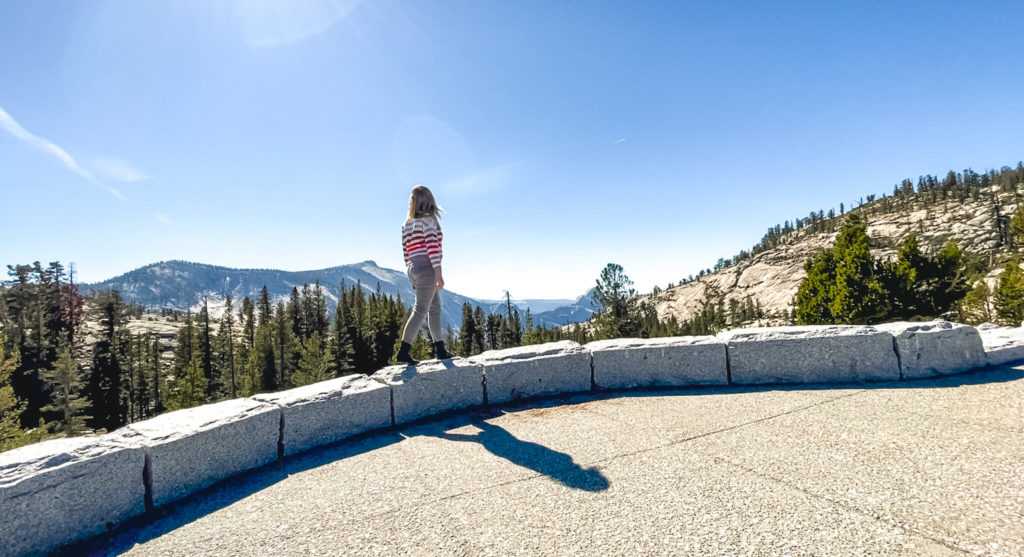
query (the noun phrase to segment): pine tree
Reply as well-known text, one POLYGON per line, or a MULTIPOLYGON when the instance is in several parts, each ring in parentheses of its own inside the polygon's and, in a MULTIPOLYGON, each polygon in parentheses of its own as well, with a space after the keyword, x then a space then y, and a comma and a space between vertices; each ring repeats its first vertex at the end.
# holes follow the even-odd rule
MULTIPOLYGON (((292 336, 298 339, 302 339, 306 337, 307 328, 305 325, 305 317, 302 311, 302 307, 301 300, 299 295, 298 288, 293 286, 287 306, 290 316, 290 320, 293 328, 292 332, 292 336)), ((344 283, 342 281, 341 292, 344 293, 344 283)))
POLYGON ((264 364, 260 361, 262 352, 254 349, 248 352, 248 357, 242 369, 242 373, 240 379, 239 394, 244 397, 248 397, 262 392, 262 388, 261 371, 264 364))
POLYGON ((220 377, 221 391, 217 396, 229 395, 232 399, 237 396, 236 368, 235 363, 234 319, 231 295, 227 295, 225 301, 225 310, 221 320, 215 341, 217 358, 217 376, 220 377))
POLYGON ((219 379, 215 374, 213 358, 213 349, 208 306, 205 298, 196 320, 196 344, 195 349, 200 359, 200 366, 206 380, 207 389, 206 396, 207 400, 214 400, 221 389, 219 379))
POLYGON ((336 376, 342 376, 352 372, 352 364, 350 350, 351 342, 348 322, 351 318, 348 312, 347 307, 344 281, 340 286, 338 299, 333 326, 332 360, 336 376))
POLYGON ((510 332, 510 340, 509 345, 513 347, 521 346, 522 342, 522 332, 523 328, 521 318, 518 309, 513 309, 508 328, 510 332))
POLYGON ((532 315, 531 310, 527 308, 525 317, 524 332, 521 341, 522 345, 538 344, 539 343, 538 339, 539 333, 535 327, 532 315))
POLYGON ((162 413, 166 410, 164 403, 162 387, 163 385, 163 367, 161 355, 162 349, 158 339, 154 338, 152 341, 149 354, 151 361, 151 369, 153 380, 153 396, 154 402, 153 409, 154 415, 158 415, 162 413))
MULTIPOLYGON (((329 322, 326 302, 323 294, 323 290, 317 278, 313 288, 313 293, 312 308, 314 312, 313 319, 313 331, 319 333, 322 339, 327 339, 329 331, 329 322)), ((381 286, 378 283, 378 294, 381 286)))
POLYGON ((71 347, 65 343, 60 347, 58 359, 55 367, 43 374, 51 393, 50 405, 44 407, 44 411, 58 413, 60 429, 66 437, 71 437, 85 430, 85 422, 90 417, 84 414, 90 403, 81 395, 84 387, 84 375, 82 371, 74 360, 71 347))
POLYGON ((841 230, 835 244, 836 280, 832 293, 831 313, 837 323, 860 324, 878 322, 886 313, 884 289, 875 275, 875 262, 870 252, 870 240, 867 234, 867 223, 857 214, 851 214, 841 230))
POLYGON ((288 385, 293 371, 294 354, 299 351, 300 347, 298 342, 293 335, 293 325, 290 321, 290 315, 283 301, 279 301, 274 316, 275 353, 277 357, 277 369, 278 373, 277 384, 284 388, 288 385))
POLYGON ((492 314, 488 314, 486 320, 486 337, 488 345, 488 349, 492 350, 496 350, 504 348, 501 337, 502 323, 503 321, 500 315, 492 314))
MULTIPOLYGON (((458 343, 458 337, 456 332, 450 324, 445 326, 443 336, 444 334, 443 342, 448 346, 456 346, 458 343)), ((432 353, 431 358, 435 357, 432 353)))
POLYGON ((455 350, 460 355, 466 357, 475 354, 474 349, 474 342, 477 327, 474 318, 472 305, 467 302, 462 306, 462 323, 459 335, 459 342, 455 350))
POLYGON ((473 338, 473 353, 478 354, 484 352, 486 349, 486 316, 483 309, 477 305, 473 312, 475 327, 473 338))
POLYGON ((259 392, 260 383, 258 370, 255 365, 253 350, 256 342, 256 328, 255 305, 248 297, 244 297, 241 305, 239 318, 242 329, 242 340, 239 350, 239 363, 242 373, 238 380, 238 391, 241 396, 250 396, 259 392))
POLYGON ((41 409, 45 402, 44 387, 40 374, 42 370, 48 368, 52 360, 47 355, 47 340, 51 334, 46 327, 45 306, 42 283, 43 279, 43 270, 38 261, 30 265, 8 265, 8 273, 11 278, 7 298, 13 326, 10 331, 11 341, 20 357, 20 364, 12 375, 12 385, 15 396, 26 404, 21 416, 22 427, 32 427, 42 418, 41 409))
POLYGON ((136 369, 138 365, 135 356, 133 337, 127 332, 119 337, 117 345, 117 352, 121 355, 122 361, 121 390, 126 413, 124 423, 132 423, 135 419, 137 409, 135 404, 137 399, 136 377, 136 369))
POLYGON ((0 330, 0 452, 20 445, 24 437, 20 424, 20 417, 26 406, 25 402, 17 398, 11 385, 11 378, 13 373, 19 366, 20 358, 16 348, 12 351, 8 352, 8 339, 4 332, 0 330))
POLYGON ((968 288, 964 275, 963 253, 952 241, 932 257, 922 254, 918 246, 916 235, 911 235, 902 243, 896 260, 881 265, 880 275, 889 301, 889 312, 887 316, 906 320, 918 317, 939 317, 950 311, 953 305, 967 293, 968 288))
POLYGON ((889 295, 890 303, 890 315, 903 320, 907 320, 922 313, 923 299, 918 287, 918 274, 924 271, 926 266, 926 258, 921 254, 916 234, 911 234, 900 246, 897 257, 894 261, 883 264, 882 280, 889 295))
POLYGON ((123 369, 120 348, 125 320, 125 308, 118 291, 99 293, 95 299, 94 313, 100 322, 99 340, 94 344, 92 370, 86 390, 92 411, 91 425, 96 429, 114 430, 127 422, 127 408, 123 394, 123 369))
POLYGON ((298 367, 292 375, 292 383, 296 386, 302 386, 322 381, 329 378, 330 357, 325 347, 319 332, 314 331, 312 335, 302 343, 301 354, 298 367))
POLYGON ((922 303, 927 309, 929 316, 941 316, 950 310, 954 304, 965 296, 969 289, 965 274, 964 254, 954 242, 949 242, 934 256, 927 259, 927 272, 919 275, 919 279, 923 279, 924 285, 921 291, 923 299, 922 303))
POLYGON ((251 353, 251 360, 253 355, 259 355, 255 359, 258 366, 258 370, 260 381, 260 392, 272 392, 278 389, 277 381, 276 362, 274 350, 273 330, 272 326, 269 322, 265 325, 261 325, 257 328, 256 337, 256 342, 251 353))
POLYGON ((174 352, 174 365, 173 370, 175 378, 183 376, 186 368, 194 358, 198 356, 196 349, 196 333, 191 312, 187 310, 184 323, 179 329, 176 335, 176 346, 174 352))
POLYGON ((829 248, 809 259, 804 265, 806 276, 798 288, 796 299, 796 310, 797 322, 802 325, 813 324, 825 324, 835 322, 832 313, 833 296, 832 292, 835 282, 836 267, 834 250, 829 248))
POLYGON ((1008 262, 999 278, 999 282, 995 294, 995 307, 997 315, 1003 323, 1013 326, 1019 326, 1024 320, 1024 271, 1022 271, 1018 259, 1008 262))
POLYGON ((417 334, 411 345, 410 353, 414 359, 421 361, 429 359, 433 357, 432 348, 426 337, 421 332, 417 334))
POLYGON ((254 314, 254 304, 248 297, 244 297, 242 303, 240 310, 240 321, 242 325, 243 335, 243 348, 247 351, 252 348, 255 342, 255 330, 256 324, 254 314))
POLYGON ((994 307, 991 302, 992 292, 987 283, 983 280, 979 280, 975 286, 965 296, 959 304, 958 321, 972 325, 976 325, 987 322, 993 322, 996 316, 994 307))
POLYGON ((272 315, 272 307, 268 289, 266 285, 263 285, 258 303, 258 326, 261 327, 269 325, 272 315))
POLYGON ((136 376, 135 386, 136 398, 134 406, 136 410, 136 419, 141 420, 146 419, 150 413, 149 409, 150 405, 149 384, 147 370, 149 361, 147 357, 149 344, 149 333, 144 337, 141 335, 137 336, 133 344, 135 348, 136 376))
POLYGON ((182 409, 202 405, 207 401, 206 396, 207 388, 205 375, 203 373, 202 368, 201 357, 196 353, 186 366, 181 377, 178 378, 176 386, 177 396, 175 402, 175 409, 182 409))
POLYGON ((632 287, 632 282, 625 274, 621 266, 610 262, 602 271, 596 285, 593 296, 596 302, 601 305, 602 310, 595 318, 598 334, 603 338, 636 337, 640 331, 639 314, 635 303, 636 292, 632 287))

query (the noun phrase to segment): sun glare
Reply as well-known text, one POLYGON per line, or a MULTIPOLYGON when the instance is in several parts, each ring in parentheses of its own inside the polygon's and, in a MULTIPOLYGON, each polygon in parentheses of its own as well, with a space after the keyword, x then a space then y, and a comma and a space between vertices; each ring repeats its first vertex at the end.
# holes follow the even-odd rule
POLYGON ((360 4, 363 0, 231 0, 230 9, 232 18, 239 24, 244 40, 250 45, 256 47, 276 46, 294 42, 316 35, 330 28, 348 15, 360 4))

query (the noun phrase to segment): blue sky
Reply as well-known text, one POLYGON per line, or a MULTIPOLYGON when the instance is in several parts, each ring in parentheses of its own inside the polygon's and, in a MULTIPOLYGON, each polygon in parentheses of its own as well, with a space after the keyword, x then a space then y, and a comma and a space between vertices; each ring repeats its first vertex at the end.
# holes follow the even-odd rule
POLYGON ((313 269, 367 260, 401 270, 399 230, 412 184, 428 184, 445 208, 445 271, 448 288, 474 297, 575 297, 588 289, 607 262, 619 262, 641 291, 676 281, 756 243, 770 225, 890 189, 903 177, 1012 165, 1024 157, 1024 45, 1018 31, 1024 8, 1021 2, 560 2, 271 0, 62 2, 0 2, 0 188, 2 200, 0 264, 58 260, 75 263, 82 281, 101 280, 158 260, 181 259, 231 266, 313 269))

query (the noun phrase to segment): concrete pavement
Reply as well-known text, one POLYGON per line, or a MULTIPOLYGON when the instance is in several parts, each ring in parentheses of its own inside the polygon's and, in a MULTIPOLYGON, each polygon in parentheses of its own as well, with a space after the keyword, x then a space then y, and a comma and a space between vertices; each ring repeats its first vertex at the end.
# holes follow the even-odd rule
POLYGON ((154 555, 855 555, 1024 555, 1024 367, 986 370, 965 375, 896 383, 813 387, 680 389, 578 395, 456 415, 314 450, 216 486, 100 538, 68 548, 67 553, 154 555))

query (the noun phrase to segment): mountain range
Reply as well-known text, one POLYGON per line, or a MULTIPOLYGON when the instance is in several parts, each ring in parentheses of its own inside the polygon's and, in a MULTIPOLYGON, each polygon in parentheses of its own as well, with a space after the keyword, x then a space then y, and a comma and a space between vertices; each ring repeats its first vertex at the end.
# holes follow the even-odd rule
MULTIPOLYGON (((293 290, 307 284, 312 287, 318 281, 330 310, 337 306, 339 288, 343 281, 348 285, 360 284, 365 290, 398 297, 408 306, 415 299, 407 273, 382 267, 369 260, 363 262, 310 271, 287 271, 272 269, 241 269, 183 261, 165 261, 151 264, 101 282, 79 285, 83 295, 98 290, 118 290, 125 301, 134 303, 148 309, 198 310, 204 299, 208 302, 212 316, 217 317, 223 312, 225 296, 232 296, 237 308, 242 297, 257 298, 265 285, 273 301, 288 298, 293 290)), ((587 320, 600 307, 593 301, 592 290, 574 300, 560 299, 556 300, 534 299, 512 300, 513 310, 518 310, 523 320, 529 307, 535 325, 549 327, 566 325, 587 320)), ((442 322, 457 328, 461 324, 463 303, 468 303, 489 313, 505 313, 508 309, 505 301, 476 299, 445 290, 442 296, 442 322)))

